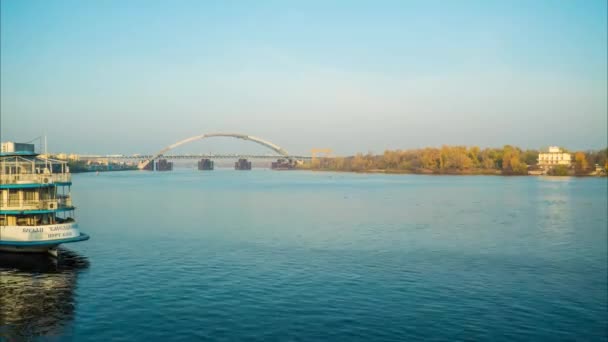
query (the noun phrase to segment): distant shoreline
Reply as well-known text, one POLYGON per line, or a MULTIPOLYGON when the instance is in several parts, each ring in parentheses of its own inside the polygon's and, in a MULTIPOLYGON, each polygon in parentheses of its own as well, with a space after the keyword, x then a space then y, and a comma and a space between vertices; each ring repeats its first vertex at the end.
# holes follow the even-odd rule
POLYGON ((115 172, 126 171, 130 171, 139 170, 136 168, 134 169, 122 169, 104 170, 70 170, 71 175, 72 174, 86 173, 90 173, 101 172, 99 173, 108 172, 115 172))
MULTIPOLYGON (((418 172, 415 172, 407 170, 381 169, 359 170, 339 170, 320 168, 296 168, 291 170, 274 170, 277 171, 302 171, 325 172, 347 173, 368 174, 410 175, 444 176, 492 176, 515 177, 524 177, 528 176, 535 177, 566 177, 589 178, 605 178, 606 174, 598 175, 594 174, 580 175, 571 174, 567 175, 532 174, 507 174, 503 173, 499 170, 468 170, 463 172, 454 170, 443 172, 437 172, 430 170, 422 170, 418 172)), ((96 170, 75 170, 70 172, 73 174, 82 173, 105 172, 136 171, 145 171, 134 168, 126 169, 96 170)))
POLYGON ((480 148, 476 146, 454 146, 444 145, 439 148, 435 147, 430 147, 407 150, 386 150, 381 154, 374 154, 370 151, 366 154, 358 153, 352 156, 338 157, 325 156, 321 157, 313 155, 309 163, 299 164, 296 168, 312 170, 367 173, 447 175, 468 175, 535 176, 545 175, 552 176, 566 176, 589 177, 606 176, 608 149, 583 151, 572 153, 562 148, 551 146, 547 151, 529 150, 523 150, 515 146, 506 145, 501 148, 480 148))
POLYGON ((473 170, 462 172, 455 171, 439 172, 434 172, 430 170, 422 172, 414 172, 406 170, 387 170, 381 169, 359 170, 345 170, 323 169, 317 168, 313 169, 309 168, 298 168, 295 170, 302 171, 327 172, 349 173, 368 174, 382 174, 405 175, 418 175, 441 176, 492 176, 515 177, 567 177, 588 178, 592 177, 595 178, 605 178, 607 175, 597 175, 593 174, 581 175, 560 175, 538 174, 505 174, 498 170, 473 170))

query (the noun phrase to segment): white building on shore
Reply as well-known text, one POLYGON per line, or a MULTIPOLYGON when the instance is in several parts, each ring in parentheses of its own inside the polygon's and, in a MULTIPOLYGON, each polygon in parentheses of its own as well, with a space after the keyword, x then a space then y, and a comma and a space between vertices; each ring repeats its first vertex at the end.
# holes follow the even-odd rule
POLYGON ((559 147, 555 146, 550 146, 547 152, 540 152, 538 158, 538 166, 545 168, 550 168, 559 165, 570 167, 572 163, 572 158, 571 154, 563 151, 559 147))

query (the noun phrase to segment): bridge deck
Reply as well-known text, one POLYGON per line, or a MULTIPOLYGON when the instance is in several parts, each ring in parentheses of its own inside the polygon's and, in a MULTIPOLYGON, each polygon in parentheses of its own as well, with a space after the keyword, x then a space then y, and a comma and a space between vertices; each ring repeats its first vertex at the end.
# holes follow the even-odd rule
MULTIPOLYGON (((162 155, 161 158, 166 159, 204 159, 202 158, 211 159, 238 159, 242 158, 249 159, 270 159, 274 160, 279 159, 286 159, 288 158, 296 160, 309 160, 313 157, 307 156, 288 156, 266 155, 233 154, 223 154, 219 155, 215 154, 183 154, 181 155, 162 155)), ((79 157, 82 160, 101 160, 99 159, 108 160, 148 160, 154 157, 153 155, 84 155, 79 157)))

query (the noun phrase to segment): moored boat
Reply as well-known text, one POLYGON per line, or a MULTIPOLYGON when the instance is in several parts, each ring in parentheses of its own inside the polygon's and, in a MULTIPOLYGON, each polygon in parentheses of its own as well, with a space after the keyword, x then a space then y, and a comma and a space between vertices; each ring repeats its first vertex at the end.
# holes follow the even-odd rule
POLYGON ((2 151, 0 155, 0 251, 21 252, 49 252, 55 255, 60 244, 89 240, 89 236, 80 232, 74 216, 74 209, 70 192, 72 183, 68 165, 65 161, 50 159, 34 152, 34 145, 8 142, 2 144, 2 151))

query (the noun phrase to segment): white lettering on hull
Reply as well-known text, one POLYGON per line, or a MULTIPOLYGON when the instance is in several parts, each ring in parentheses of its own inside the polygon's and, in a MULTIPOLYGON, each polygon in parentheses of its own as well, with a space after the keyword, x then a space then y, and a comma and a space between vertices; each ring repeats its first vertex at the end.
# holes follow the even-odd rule
POLYGON ((60 224, 40 226, 0 226, 0 240, 5 241, 41 241, 62 239, 74 237, 78 237, 80 234, 77 223, 69 223, 65 224, 60 224))

